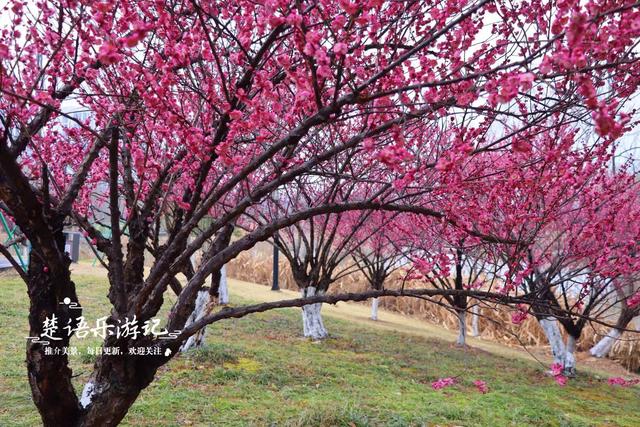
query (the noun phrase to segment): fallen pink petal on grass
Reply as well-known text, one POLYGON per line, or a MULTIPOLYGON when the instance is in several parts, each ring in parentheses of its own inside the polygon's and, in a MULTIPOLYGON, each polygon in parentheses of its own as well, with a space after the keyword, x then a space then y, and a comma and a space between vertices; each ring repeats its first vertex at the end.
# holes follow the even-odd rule
POLYGON ((488 387, 485 381, 480 380, 476 380, 473 382, 476 387, 480 393, 484 394, 488 393, 488 387))
POLYGON ((456 382, 455 378, 449 377, 445 378, 441 378, 433 382, 432 383, 431 385, 434 390, 439 390, 453 385, 457 383, 456 382))

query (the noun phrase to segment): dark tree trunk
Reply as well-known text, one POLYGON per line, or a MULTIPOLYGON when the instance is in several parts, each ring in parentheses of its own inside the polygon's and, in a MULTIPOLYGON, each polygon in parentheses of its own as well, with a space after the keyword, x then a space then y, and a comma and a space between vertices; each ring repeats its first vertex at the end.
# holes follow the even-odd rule
POLYGON ((29 339, 26 345, 26 360, 28 377, 33 399, 45 426, 63 426, 74 425, 80 413, 79 403, 71 382, 72 374, 66 354, 62 354, 62 349, 70 344, 68 334, 63 328, 67 326, 76 327, 76 318, 82 315, 81 309, 71 307, 78 302, 74 284, 71 280, 69 268, 70 260, 64 253, 65 241, 63 230, 65 214, 60 214, 51 210, 46 169, 43 174, 42 193, 38 194, 34 191, 29 179, 24 175, 14 156, 0 143, 0 198, 15 219, 16 224, 32 244, 26 280, 30 302, 29 315, 29 339), (56 327, 45 331, 44 324, 47 319, 51 322, 55 319, 56 327), (50 337, 43 337, 43 332, 47 332, 50 337), (46 354, 48 348, 52 354, 46 354))
MULTIPOLYGON (((453 299, 455 309, 458 321, 459 334, 457 339, 456 344, 460 346, 466 346, 466 321, 467 297, 463 295, 456 295, 453 299)), ((459 249, 456 250, 456 265, 455 288, 457 290, 464 290, 463 281, 462 260, 463 252, 459 249)))
POLYGON ((139 356, 127 354, 129 347, 148 346, 152 343, 143 341, 135 342, 119 342, 115 339, 107 339, 104 344, 105 347, 119 347, 122 354, 118 355, 103 355, 98 358, 94 367, 94 371, 83 392, 81 403, 84 408, 77 424, 79 426, 115 426, 119 424, 144 388, 152 382, 158 368, 168 361, 169 357, 159 356, 139 356))
MULTIPOLYGON (((57 331, 51 334, 55 340, 42 337, 38 341, 48 340, 48 344, 29 339, 26 348, 26 357, 28 376, 34 402, 40 413, 44 426, 70 426, 75 424, 80 412, 79 402, 71 382, 72 372, 68 364, 68 356, 62 353, 62 349, 70 344, 68 334, 63 328, 68 325, 75 326, 77 317, 81 316, 82 312, 80 308, 74 308, 64 302, 74 303, 78 302, 74 284, 70 278, 68 266, 47 266, 40 258, 36 251, 32 251, 29 262, 27 287, 31 304, 29 312, 30 337, 41 337, 45 320, 55 317, 57 321, 57 331), (44 354, 48 347, 52 354, 44 354), (62 354, 55 355, 56 350, 62 354)), ((61 231, 56 236, 60 248, 64 249, 64 237, 61 231)))
POLYGON ((134 213, 134 218, 130 223, 130 233, 127 245, 127 255, 124 267, 124 277, 125 289, 128 294, 134 294, 140 287, 144 280, 144 256, 146 248, 145 245, 148 231, 148 227, 140 223, 143 221, 138 218, 137 213, 134 213))

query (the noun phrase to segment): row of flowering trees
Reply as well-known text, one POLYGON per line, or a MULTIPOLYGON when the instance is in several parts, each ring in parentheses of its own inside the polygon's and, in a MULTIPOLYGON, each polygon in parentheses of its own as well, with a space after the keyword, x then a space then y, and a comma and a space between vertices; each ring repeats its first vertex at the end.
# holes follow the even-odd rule
MULTIPOLYGON (((103 346, 122 349, 121 354, 101 354, 83 391, 75 391, 67 355, 45 355, 46 347, 66 347, 72 338, 60 331, 48 345, 33 339, 26 344, 27 371, 33 399, 45 426, 115 425, 185 341, 211 323, 268 309, 385 296, 448 297, 461 310, 464 297, 528 306, 542 318, 567 319, 577 313, 573 307, 554 306, 543 290, 559 282, 545 277, 584 265, 584 291, 589 295, 600 281, 634 276, 634 211, 617 210, 611 199, 633 191, 633 178, 604 173, 617 139, 633 128, 635 117, 627 101, 637 92, 639 70, 636 48, 640 33, 638 4, 628 0, 553 1, 451 0, 412 1, 280 0, 219 2, 146 0, 9 0, 2 7, 0 22, 0 201, 33 247, 24 279, 30 302, 30 337, 42 337, 44 321, 55 316, 62 325, 76 326, 82 300, 71 278, 62 230, 73 223, 104 256, 109 278, 110 325, 136 317, 141 323, 157 317, 170 288, 179 296, 164 320, 172 338, 107 336, 103 346), (445 276, 444 259, 457 247, 463 259, 478 256, 472 248, 489 242, 488 263, 501 266, 502 289, 432 288, 405 290, 377 289, 357 294, 329 295, 322 293, 318 274, 304 278, 304 298, 235 308, 192 317, 197 301, 210 277, 217 277, 225 263, 260 242, 326 215, 320 239, 329 239, 355 221, 379 223, 363 234, 353 232, 355 243, 387 227, 379 212, 400 216, 420 233, 396 249, 421 246, 424 277, 445 276), (125 351, 138 345, 158 348, 157 355, 142 358, 125 351), (579 262, 549 270, 554 255, 565 264, 564 245, 579 262), (590 242, 605 243, 606 250, 592 259, 590 242), (236 226, 249 230, 236 240, 229 237, 236 226), (296 203, 284 206, 286 193, 297 192, 296 203), (197 267, 190 260, 198 250, 204 253, 197 267), (358 211, 348 222, 339 216, 358 211), (546 249, 560 243, 560 251, 546 249)), ((340 258, 349 245, 329 255, 313 242, 295 246, 309 258, 340 258)))
MULTIPOLYGON (((472 236, 466 231, 437 219, 400 212, 361 211, 320 215, 281 230, 274 235, 274 243, 283 251, 303 296, 327 292, 330 286, 344 275, 359 269, 374 290, 383 290, 390 275, 400 270, 401 284, 410 281, 428 284, 436 289, 457 291, 480 289, 527 296, 531 301, 514 307, 514 323, 521 323, 528 314, 536 317, 554 353, 554 362, 564 367, 566 373, 575 374, 575 345, 589 322, 604 322, 614 327, 592 350, 592 354, 603 358, 640 309, 639 300, 637 243, 640 237, 635 219, 640 213, 637 182, 624 170, 613 174, 605 167, 584 167, 585 156, 567 153, 562 157, 576 168, 566 167, 563 173, 571 175, 571 182, 561 180, 547 164, 528 170, 538 181, 527 180, 528 192, 522 194, 530 200, 517 200, 524 183, 516 183, 512 175, 508 190, 500 189, 502 200, 528 204, 526 221, 520 221, 518 227, 503 223, 508 207, 496 201, 482 207, 483 211, 500 219, 495 225, 513 240, 506 242, 472 236), (552 188, 562 182, 561 192, 552 188), (507 199, 503 198, 508 191, 514 191, 507 199)), ((301 203, 306 206, 334 193, 335 181, 324 187, 317 179, 313 185, 322 189, 308 198, 300 187, 282 193, 277 202, 260 205, 260 215, 263 222, 285 208, 290 209, 301 203)), ((458 344, 465 345, 466 313, 472 309, 465 294, 449 294, 437 299, 438 303, 451 307, 460 320, 458 344)), ((304 335, 321 340, 328 334, 321 320, 319 304, 303 310, 304 335), (317 328, 309 327, 311 321, 317 328)), ((376 319, 377 299, 372 302, 372 318, 376 319)), ((485 173, 499 162, 495 162, 486 166, 485 173)))

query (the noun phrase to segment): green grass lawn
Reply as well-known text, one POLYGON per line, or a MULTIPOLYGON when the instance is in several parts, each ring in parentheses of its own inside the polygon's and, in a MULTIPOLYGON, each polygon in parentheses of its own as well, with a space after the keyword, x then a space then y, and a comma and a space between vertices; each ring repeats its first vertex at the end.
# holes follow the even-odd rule
MULTIPOLYGON (((331 318, 324 319, 333 337, 323 343, 312 343, 300 338, 301 323, 298 309, 271 312, 223 322, 209 328, 206 348, 177 357, 160 371, 155 382, 144 391, 125 419, 123 424, 135 426, 214 425, 404 426, 409 425, 544 425, 565 426, 640 425, 640 388, 612 387, 603 379, 582 375, 564 387, 557 386, 552 379, 545 376, 540 365, 507 359, 476 350, 460 350, 445 342, 396 333, 385 333, 331 318), (458 377, 458 385, 439 391, 432 390, 431 381, 448 376, 458 377), (487 381, 489 394, 480 394, 471 383, 477 379, 487 381)), ((0 284, 0 426, 32 426, 40 423, 27 385, 24 355, 28 304, 25 285, 16 278, 1 276, 0 284)), ((88 324, 108 314, 105 279, 99 277, 75 276, 88 324)), ((92 357, 82 354, 72 359, 77 391, 81 389, 92 368, 92 357)), ((97 341, 76 339, 72 342, 83 354, 87 346, 98 345, 97 341)))

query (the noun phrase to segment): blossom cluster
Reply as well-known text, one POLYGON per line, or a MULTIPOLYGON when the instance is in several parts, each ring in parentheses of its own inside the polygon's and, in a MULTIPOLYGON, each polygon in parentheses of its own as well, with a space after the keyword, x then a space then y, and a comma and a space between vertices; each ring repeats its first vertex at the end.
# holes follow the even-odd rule
POLYGON ((551 365, 551 373, 555 380, 557 384, 561 386, 565 386, 568 380, 568 379, 564 374, 564 366, 559 363, 555 363, 551 365))

